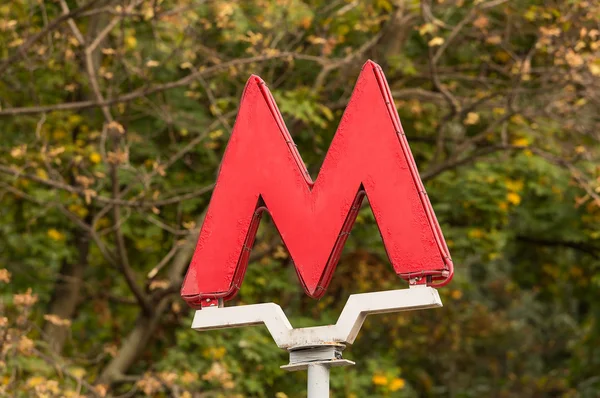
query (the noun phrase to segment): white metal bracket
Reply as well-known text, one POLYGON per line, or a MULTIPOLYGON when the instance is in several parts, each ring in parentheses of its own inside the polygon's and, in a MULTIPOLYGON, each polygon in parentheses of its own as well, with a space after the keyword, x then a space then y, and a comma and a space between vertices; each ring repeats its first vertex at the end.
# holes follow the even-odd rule
POLYGON ((437 290, 430 287, 418 285, 405 289, 351 295, 341 313, 335 325, 302 328, 294 329, 280 306, 274 303, 268 303, 248 305, 233 307, 209 307, 195 312, 192 328, 199 331, 265 324, 276 343, 282 349, 292 350, 296 348, 307 347, 327 346, 353 343, 367 315, 441 307, 442 303, 437 290))
POLYGON ((436 289, 422 285, 411 285, 409 289, 404 289, 351 295, 343 309, 335 325, 302 328, 294 329, 280 306, 274 303, 268 303, 229 307, 223 307, 220 301, 215 306, 196 311, 192 325, 193 329, 200 331, 265 324, 279 348, 288 350, 290 354, 290 363, 280 367, 286 370, 291 371, 308 369, 308 398, 329 398, 329 369, 333 367, 354 365, 354 362, 342 358, 342 352, 346 344, 353 343, 367 315, 442 307, 441 299, 436 289))

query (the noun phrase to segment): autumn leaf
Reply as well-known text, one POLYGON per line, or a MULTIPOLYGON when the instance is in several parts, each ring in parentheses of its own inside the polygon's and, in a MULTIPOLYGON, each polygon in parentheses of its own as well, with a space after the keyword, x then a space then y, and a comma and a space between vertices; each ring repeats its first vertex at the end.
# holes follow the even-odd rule
POLYGON ((86 370, 80 367, 77 367, 69 369, 71 375, 78 379, 82 379, 86 374, 86 370))
POLYGON ((21 336, 18 343, 17 348, 19 352, 25 355, 30 355, 35 345, 34 341, 29 338, 25 335, 21 336))
POLYGON ((18 307, 30 307, 34 305, 38 300, 38 296, 37 295, 32 293, 32 289, 28 288, 26 292, 21 294, 14 294, 13 297, 13 304, 18 307))
POLYGON ((170 282, 167 280, 155 280, 150 283, 149 288, 152 292, 152 290, 161 289, 166 289, 168 286, 169 288, 170 282))
POLYGON ((469 112, 463 122, 467 125, 474 125, 478 123, 480 119, 479 115, 477 113, 473 112, 469 112))
POLYGON ((137 39, 133 36, 127 36, 125 39, 125 43, 127 48, 130 49, 135 49, 137 46, 137 39))
POLYGON ((54 314, 44 314, 44 319, 50 323, 56 326, 62 326, 67 327, 71 325, 71 321, 67 319, 63 319, 58 316, 54 314))
POLYGON ((123 125, 118 122, 114 120, 110 122, 109 122, 106 126, 109 131, 114 131, 120 134, 124 134, 125 132, 123 125))
POLYGON ((428 42, 428 44, 430 47, 439 46, 443 44, 444 43, 444 39, 441 37, 436 37, 432 39, 428 42))
POLYGON ((161 390, 162 386, 161 382, 154 377, 150 373, 146 373, 143 378, 136 382, 137 387, 141 389, 146 395, 151 396, 161 390))
POLYGON ((418 30, 420 35, 423 36, 430 33, 434 33, 438 30, 437 26, 432 23, 425 23, 427 24, 423 24, 418 30))
POLYGON ((468 236, 469 238, 476 239, 480 239, 484 237, 485 236, 485 232, 482 230, 478 228, 474 228, 470 230, 469 229, 468 236))
POLYGON ((502 40, 501 36, 497 35, 493 35, 486 38, 486 43, 494 45, 500 44, 502 41, 502 40))
POLYGON ((600 76, 600 64, 596 63, 591 63, 587 65, 589 70, 594 76, 600 76))
POLYGON ((393 392, 396 391, 400 390, 404 388, 406 384, 406 381, 402 378, 395 378, 390 382, 389 386, 389 390, 393 392))
POLYGON ((13 158, 18 159, 22 158, 25 154, 27 150, 27 145, 21 145, 11 149, 10 154, 13 158))
POLYGON ((8 270, 4 268, 0 268, 0 282, 7 283, 9 283, 11 279, 11 274, 8 270))
POLYGON ((529 139, 528 139, 524 137, 520 137, 522 138, 517 138, 512 141, 512 145, 517 146, 525 147, 529 145, 529 139))
POLYGON ((489 22, 489 19, 483 15, 479 17, 473 22, 473 25, 479 29, 483 30, 484 29, 488 26, 489 22))
POLYGON ((47 236, 51 239, 55 241, 64 241, 65 239, 65 235, 57 230, 53 228, 52 228, 47 231, 47 236))
POLYGON ((383 386, 387 385, 388 383, 388 379, 386 376, 379 374, 374 374, 372 378, 372 382, 374 385, 383 386))
POLYGON ((509 192, 507 195, 507 201, 514 205, 519 205, 521 201, 521 199, 520 195, 515 192, 509 192))

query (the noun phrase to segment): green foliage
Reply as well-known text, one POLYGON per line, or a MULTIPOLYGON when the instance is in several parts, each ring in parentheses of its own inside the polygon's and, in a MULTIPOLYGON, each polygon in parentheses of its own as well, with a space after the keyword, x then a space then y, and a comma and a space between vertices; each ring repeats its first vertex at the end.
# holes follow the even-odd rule
MULTIPOLYGON (((260 75, 270 87, 312 177, 316 177, 363 62, 370 57, 381 65, 389 81, 403 126, 457 268, 454 281, 440 291, 445 307, 439 310, 376 316, 367 320, 355 344, 343 353, 358 365, 331 371, 333 397, 550 397, 595 397, 600 389, 600 305, 600 159, 598 107, 600 64, 599 3, 595 0, 555 2, 536 0, 335 1, 305 0, 196 1, 184 0, 105 2, 16 0, 0 6, 0 297, 0 395, 20 397, 134 396, 175 397, 305 397, 306 373, 284 373, 287 354, 275 347, 267 331, 261 327, 198 333, 189 329, 193 313, 177 296, 229 136, 245 82, 252 73, 260 75)), ((327 294, 317 302, 304 296, 289 257, 270 219, 263 218, 243 287, 231 305, 273 301, 281 305, 296 328, 334 323, 349 294, 406 287, 393 273, 369 206, 361 209, 327 294)))

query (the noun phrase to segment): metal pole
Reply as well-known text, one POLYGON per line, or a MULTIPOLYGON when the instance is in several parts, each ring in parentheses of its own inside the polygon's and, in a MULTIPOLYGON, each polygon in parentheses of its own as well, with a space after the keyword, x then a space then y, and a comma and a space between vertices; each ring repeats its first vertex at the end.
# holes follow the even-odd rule
POLYGON ((329 398, 329 379, 330 369, 328 366, 321 364, 309 364, 308 367, 308 398, 329 398))

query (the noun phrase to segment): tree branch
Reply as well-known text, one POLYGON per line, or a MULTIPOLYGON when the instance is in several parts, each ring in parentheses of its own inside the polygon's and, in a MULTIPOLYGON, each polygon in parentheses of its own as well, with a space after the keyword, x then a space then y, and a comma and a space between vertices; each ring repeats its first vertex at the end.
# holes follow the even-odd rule
POLYGON ((108 106, 120 103, 126 103, 142 97, 150 95, 159 92, 185 86, 196 80, 198 76, 206 77, 213 73, 227 69, 233 66, 237 66, 257 62, 261 62, 276 59, 281 59, 292 58, 312 61, 321 64, 328 63, 325 58, 311 56, 290 52, 283 52, 278 54, 265 55, 236 59, 216 65, 210 66, 192 73, 182 78, 172 82, 146 87, 141 87, 134 91, 124 95, 113 98, 98 100, 89 100, 74 102, 70 102, 51 105, 11 108, 0 110, 0 116, 11 116, 42 113, 55 111, 78 110, 91 108, 108 106))
POLYGON ((569 248, 577 250, 581 252, 589 255, 596 259, 600 259, 600 247, 593 246, 578 242, 561 240, 539 238, 521 235, 517 235, 516 239, 521 241, 538 245, 555 247, 556 246, 560 246, 569 248))
POLYGON ((30 47, 41 38, 58 27, 61 24, 65 21, 75 18, 92 7, 99 0, 92 0, 79 8, 73 11, 63 15, 55 19, 39 32, 28 38, 22 45, 17 48, 15 53, 7 58, 0 65, 0 75, 7 70, 9 66, 13 64, 19 59, 24 56, 30 47))

